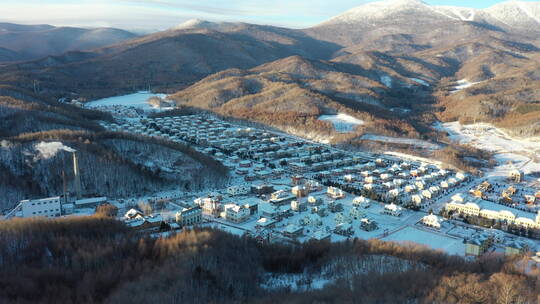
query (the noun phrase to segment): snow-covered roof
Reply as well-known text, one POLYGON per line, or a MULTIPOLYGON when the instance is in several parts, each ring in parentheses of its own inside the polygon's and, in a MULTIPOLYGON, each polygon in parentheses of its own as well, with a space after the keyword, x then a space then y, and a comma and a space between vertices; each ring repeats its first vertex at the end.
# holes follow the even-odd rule
POLYGON ((142 215, 144 214, 140 211, 132 208, 133 209, 128 210, 125 215, 126 218, 132 218, 137 216, 138 215, 142 215))
POLYGON ((330 234, 326 232, 319 230, 312 234, 311 238, 317 240, 323 240, 331 236, 330 235, 330 234))
POLYGON ((276 222, 274 220, 263 217, 257 221, 257 225, 260 226, 265 227, 270 225, 276 222))
POLYGON ((98 197, 94 198, 90 198, 77 200, 76 199, 75 204, 78 205, 93 204, 105 202, 107 201, 107 198, 105 197, 98 197))
POLYGON ((286 226, 283 231, 287 233, 296 233, 301 230, 303 229, 303 228, 294 224, 290 224, 286 226))

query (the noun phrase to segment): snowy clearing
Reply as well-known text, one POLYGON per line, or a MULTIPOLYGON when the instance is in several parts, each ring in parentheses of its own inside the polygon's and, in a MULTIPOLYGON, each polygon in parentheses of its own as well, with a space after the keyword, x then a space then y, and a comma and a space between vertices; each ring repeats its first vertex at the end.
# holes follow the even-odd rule
POLYGON ((502 130, 486 123, 480 123, 468 125, 462 125, 458 122, 452 122, 450 123, 438 124, 435 128, 448 132, 450 140, 462 144, 470 144, 480 149, 486 150, 495 153, 494 159, 499 163, 490 173, 491 176, 507 176, 510 171, 517 168, 522 170, 526 175, 535 172, 540 172, 540 138, 513 138, 502 130))
POLYGON ((346 133, 354 131, 354 128, 359 125, 363 125, 365 123, 364 121, 343 113, 340 113, 336 115, 321 115, 318 120, 326 121, 330 121, 333 125, 336 131, 342 133, 346 133))
POLYGON ((457 85, 453 87, 453 89, 449 92, 452 94, 456 93, 460 91, 480 83, 481 82, 470 82, 466 79, 462 79, 457 81, 457 85))
POLYGON ((463 255, 465 249, 465 245, 461 239, 457 239, 451 238, 441 233, 435 231, 431 232, 422 230, 409 226, 382 239, 386 241, 407 242, 412 242, 424 245, 437 250, 442 250, 451 255, 463 255))
POLYGON ((115 105, 126 106, 130 106, 146 110, 157 109, 150 104, 146 101, 151 97, 156 97, 165 98, 168 96, 165 94, 155 94, 151 92, 145 91, 141 91, 133 94, 104 98, 86 103, 87 108, 88 107, 113 106, 115 105))
POLYGON ((416 78, 409 78, 412 80, 415 82, 416 82, 424 86, 428 86, 429 88, 430 84, 424 80, 416 78))
POLYGON ((390 272, 392 273, 408 271, 412 269, 425 268, 422 264, 386 255, 361 255, 359 256, 340 256, 330 261, 319 270, 313 269, 308 270, 301 273, 267 273, 261 286, 265 289, 269 290, 290 289, 294 291, 323 289, 326 284, 335 283, 339 280, 343 280, 349 283, 357 275, 376 273, 380 275, 390 272))
POLYGON ((433 149, 433 150, 442 148, 439 145, 422 140, 416 139, 406 138, 394 137, 382 136, 370 134, 366 134, 361 137, 361 139, 366 140, 390 143, 402 144, 411 145, 427 149, 433 149))
POLYGON ((392 78, 389 76, 387 75, 385 75, 380 77, 380 81, 386 86, 389 88, 392 88, 392 78))

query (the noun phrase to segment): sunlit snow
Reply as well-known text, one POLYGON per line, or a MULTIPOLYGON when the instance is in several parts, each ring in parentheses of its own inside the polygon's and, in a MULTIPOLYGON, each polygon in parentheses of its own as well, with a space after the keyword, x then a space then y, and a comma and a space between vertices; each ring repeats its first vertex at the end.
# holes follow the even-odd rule
POLYGON ((450 93, 455 93, 475 85, 479 83, 480 82, 470 82, 466 79, 462 79, 457 81, 457 85, 452 89, 450 93))
POLYGON ((354 131, 354 128, 359 125, 363 125, 365 123, 364 121, 343 113, 340 113, 336 115, 321 115, 318 120, 326 121, 330 121, 333 125, 336 131, 342 133, 346 133, 354 131))
POLYGON ((164 94, 155 94, 151 92, 145 91, 141 91, 136 93, 127 95, 120 96, 110 97, 89 102, 85 105, 88 107, 111 106, 117 105, 126 106, 130 106, 147 110, 156 109, 146 101, 151 97, 158 96, 156 97, 164 98, 168 95, 164 94))
POLYGON ((463 144, 471 144, 477 148, 489 151, 495 153, 494 157, 498 164, 490 173, 490 175, 497 176, 507 176, 509 171, 516 168, 521 169, 525 174, 536 172, 540 172, 540 161, 538 160, 540 155, 540 138, 514 138, 502 130, 486 123, 480 123, 468 125, 463 125, 458 122, 453 122, 436 125, 436 128, 447 131, 451 140, 463 144))

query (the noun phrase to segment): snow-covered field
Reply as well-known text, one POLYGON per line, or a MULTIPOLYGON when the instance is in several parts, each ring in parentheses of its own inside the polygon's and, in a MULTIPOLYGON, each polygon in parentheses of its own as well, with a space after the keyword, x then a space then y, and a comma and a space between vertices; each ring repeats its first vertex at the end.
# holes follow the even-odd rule
POLYGON ((440 149, 439 145, 425 141, 417 139, 394 137, 382 136, 370 134, 366 134, 361 137, 361 139, 389 143, 393 143, 410 145, 419 147, 427 149, 440 149))
POLYGON ((93 101, 86 103, 87 108, 88 107, 112 106, 116 105, 129 106, 140 108, 145 110, 156 109, 146 101, 151 97, 157 97, 164 98, 168 95, 164 94, 156 94, 146 91, 141 91, 136 93, 127 95, 111 97, 106 98, 93 101))
POLYGON ((463 144, 470 144, 480 149, 486 150, 495 153, 494 159, 499 163, 490 173, 491 176, 507 176, 510 170, 515 169, 520 169, 526 174, 536 172, 540 172, 540 138, 513 138, 501 129, 497 128, 490 124, 482 123, 467 125, 462 125, 458 122, 438 124, 436 127, 449 133, 449 138, 453 141, 463 144))
POLYGON ((392 77, 388 76, 389 75, 385 75, 380 77, 380 81, 386 86, 389 88, 392 88, 392 84, 393 80, 392 77))
POLYGON ((481 82, 470 82, 466 79, 462 79, 457 81, 457 84, 458 85, 454 86, 453 90, 450 91, 451 94, 456 93, 464 89, 468 88, 477 84, 481 82))
POLYGON ((321 115, 318 120, 326 121, 330 121, 333 125, 336 131, 342 133, 346 133, 354 131, 354 128, 359 125, 363 125, 365 123, 364 121, 343 113, 340 113, 336 115, 321 115))
POLYGON ((430 84, 424 80, 416 78, 409 78, 415 82, 425 86, 428 86, 429 88, 430 84))
POLYGON ((409 226, 382 239, 387 241, 406 242, 412 242, 428 246, 433 249, 442 250, 452 255, 462 255, 465 251, 465 246, 461 239, 453 238, 441 234, 434 231, 432 232, 415 228, 409 226))
POLYGON ((357 275, 377 273, 378 274, 402 272, 407 271, 412 269, 425 268, 422 264, 386 255, 364 255, 362 256, 342 256, 334 259, 319 269, 311 269, 302 273, 293 274, 289 273, 267 273, 261 286, 265 289, 270 290, 284 289, 289 288, 294 291, 322 289, 326 284, 335 283, 340 279, 350 283, 357 275))

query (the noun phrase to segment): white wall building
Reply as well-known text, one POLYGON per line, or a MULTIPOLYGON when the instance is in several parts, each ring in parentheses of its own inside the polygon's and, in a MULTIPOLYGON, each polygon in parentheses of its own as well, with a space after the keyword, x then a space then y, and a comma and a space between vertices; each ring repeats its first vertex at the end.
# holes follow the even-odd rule
POLYGON ((20 202, 22 209, 22 217, 28 218, 29 217, 45 216, 46 217, 57 217, 61 216, 61 197, 57 196, 58 197, 54 197, 32 200, 24 200, 20 202))
POLYGON ((235 223, 240 223, 245 221, 249 218, 250 214, 250 210, 247 208, 234 204, 228 204, 224 206, 225 212, 224 211, 225 219, 235 223))
POLYGON ((252 188, 246 184, 241 184, 243 185, 239 185, 231 186, 227 188, 227 192, 228 194, 233 196, 240 195, 244 195, 250 193, 250 189, 252 188))
POLYGON ((426 216, 425 215, 422 219, 422 222, 424 225, 438 229, 440 229, 442 220, 437 217, 436 215, 431 214, 426 216))

